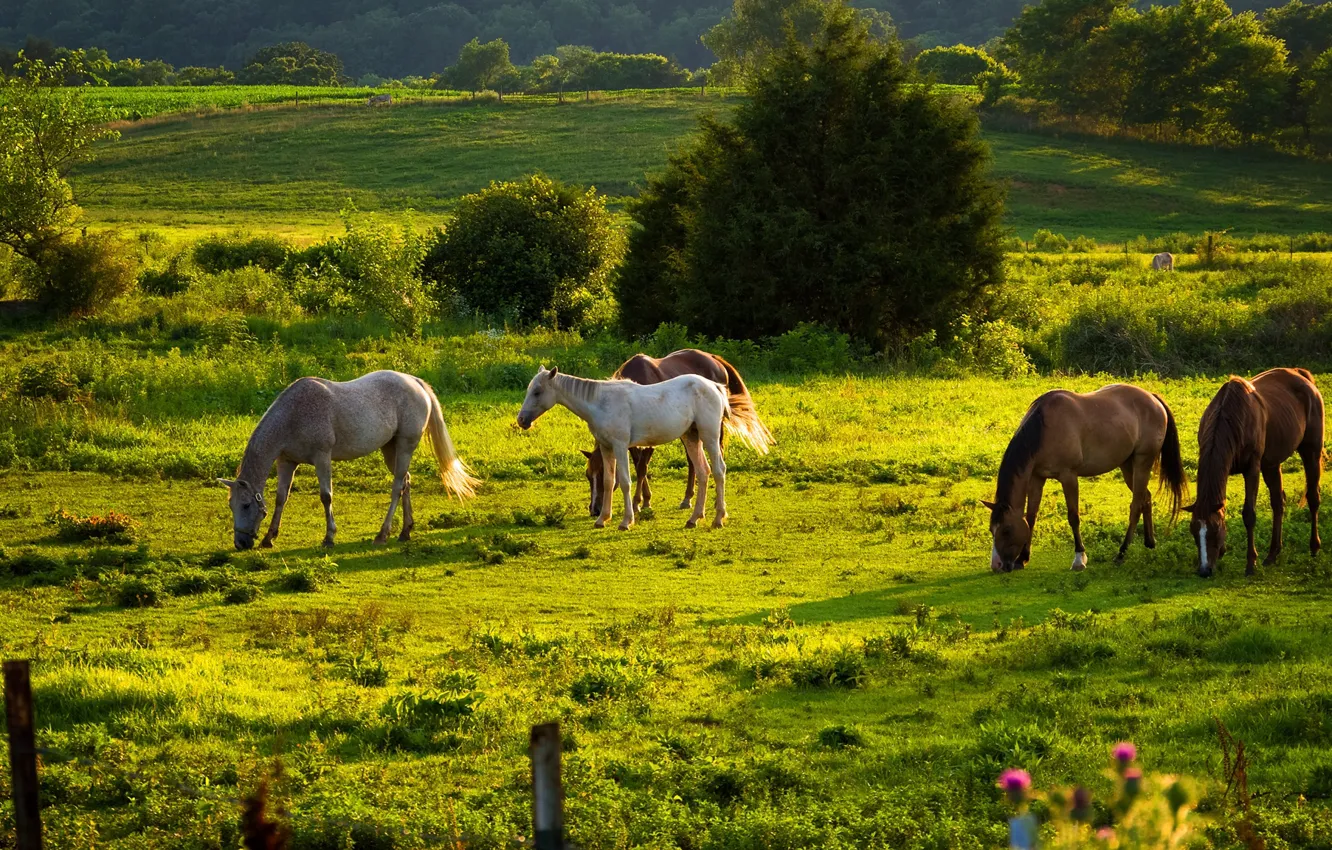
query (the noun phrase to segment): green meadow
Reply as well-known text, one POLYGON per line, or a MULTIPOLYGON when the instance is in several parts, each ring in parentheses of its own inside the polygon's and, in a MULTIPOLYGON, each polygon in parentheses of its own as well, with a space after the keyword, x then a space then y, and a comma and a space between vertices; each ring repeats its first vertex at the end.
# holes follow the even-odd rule
MULTIPOLYGON (((102 224, 128 227, 153 226, 189 231, 249 227, 311 237, 337 228, 337 213, 350 201, 359 209, 398 215, 410 208, 426 223, 442 220, 460 196, 499 181, 539 171, 564 180, 593 185, 618 203, 635 194, 646 173, 662 166, 668 153, 682 145, 703 113, 724 114, 737 95, 678 90, 558 105, 548 98, 516 98, 506 103, 410 102, 390 109, 341 104, 168 115, 121 127, 121 139, 105 143, 96 162, 80 169, 74 181, 92 218, 102 224)), ((1040 228, 1112 244, 1141 235, 1230 230, 1236 235, 1332 232, 1332 179, 1325 164, 1279 154, 1153 145, 1148 143, 986 131, 994 151, 994 174, 1010 184, 1008 222, 1024 240, 1040 228)))

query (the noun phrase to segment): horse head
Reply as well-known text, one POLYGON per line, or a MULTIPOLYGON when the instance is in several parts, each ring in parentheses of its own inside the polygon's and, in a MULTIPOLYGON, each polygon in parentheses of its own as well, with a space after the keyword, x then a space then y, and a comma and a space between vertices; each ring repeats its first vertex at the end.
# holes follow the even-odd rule
POLYGON ((1226 527, 1224 506, 1209 510, 1201 508, 1196 504, 1182 508, 1192 516, 1190 528, 1199 552, 1199 577, 1210 577, 1219 567, 1219 561, 1226 553, 1226 527))
POLYGON ((1031 528, 1022 512, 1007 505, 1002 505, 982 500, 982 504, 991 511, 990 529, 993 539, 991 558, 991 567, 993 572, 1010 572, 1025 566, 1023 558, 1029 550, 1032 534, 1031 528))
POLYGON ((262 491, 256 491, 250 483, 244 480, 231 480, 218 478, 218 482, 229 487, 229 503, 233 516, 234 545, 237 550, 247 550, 253 547, 260 524, 267 514, 262 491))
POLYGON ((558 373, 557 366, 547 370, 544 366, 540 366, 538 371, 529 384, 523 404, 518 415, 517 422, 524 431, 530 429, 536 420, 555 405, 557 400, 553 380, 558 373))

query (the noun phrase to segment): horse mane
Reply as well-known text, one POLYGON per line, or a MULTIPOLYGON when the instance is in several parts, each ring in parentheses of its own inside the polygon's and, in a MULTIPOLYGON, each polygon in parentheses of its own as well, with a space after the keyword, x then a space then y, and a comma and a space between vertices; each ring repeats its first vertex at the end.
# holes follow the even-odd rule
MULTIPOLYGON (((611 381, 600 381, 570 375, 560 372, 555 375, 553 379, 563 392, 578 399, 589 402, 593 401, 601 385, 611 381)), ((618 377, 611 380, 620 380, 618 377)))
POLYGON ((1251 382, 1233 375, 1222 387, 1204 412, 1199 429, 1199 458, 1196 479, 1196 495, 1195 510, 1209 513, 1222 507, 1226 501, 1227 484, 1235 457, 1243 447, 1250 421, 1251 403, 1261 400, 1251 382))
POLYGON ((1003 508, 1011 507, 1010 497, 1018 476, 1022 475, 1033 461, 1043 442, 1045 422, 1042 403, 1047 395, 1043 395, 1032 403, 1006 449, 1002 458, 999 470, 995 501, 996 507, 1003 508))

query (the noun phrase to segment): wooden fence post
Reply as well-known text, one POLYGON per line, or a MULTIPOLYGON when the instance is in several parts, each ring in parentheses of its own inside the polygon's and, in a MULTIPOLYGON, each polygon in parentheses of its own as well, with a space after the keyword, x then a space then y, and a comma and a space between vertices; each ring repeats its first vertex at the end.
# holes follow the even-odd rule
POLYGON ((554 722, 532 726, 529 752, 532 765, 533 793, 533 822, 535 850, 564 850, 563 795, 561 772, 561 737, 558 723, 554 722))
POLYGON ((9 739, 13 797, 17 840, 17 850, 41 850, 42 840, 34 726, 34 716, 30 680, 30 669, 28 660, 3 662, 5 701, 9 739))

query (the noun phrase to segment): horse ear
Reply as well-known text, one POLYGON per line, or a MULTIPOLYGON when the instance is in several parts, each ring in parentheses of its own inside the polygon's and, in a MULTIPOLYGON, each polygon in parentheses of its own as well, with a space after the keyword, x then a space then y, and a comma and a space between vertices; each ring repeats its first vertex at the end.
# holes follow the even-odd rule
POLYGON ((987 509, 993 511, 996 507, 995 503, 982 499, 981 498, 980 503, 987 509))
POLYGON ((585 450, 581 450, 581 452, 585 457, 586 459, 591 460, 594 456, 592 452, 585 450))
POLYGON ((553 377, 558 375, 558 366, 552 366, 549 370, 549 374, 553 377))
POLYGON ((1191 514, 1193 513, 1197 503, 1193 503, 1188 505, 1182 506, 1180 509, 1181 512, 1185 512, 1191 514))
POLYGON ((234 487, 237 482, 236 481, 222 478, 217 478, 216 481, 230 489, 234 487))

